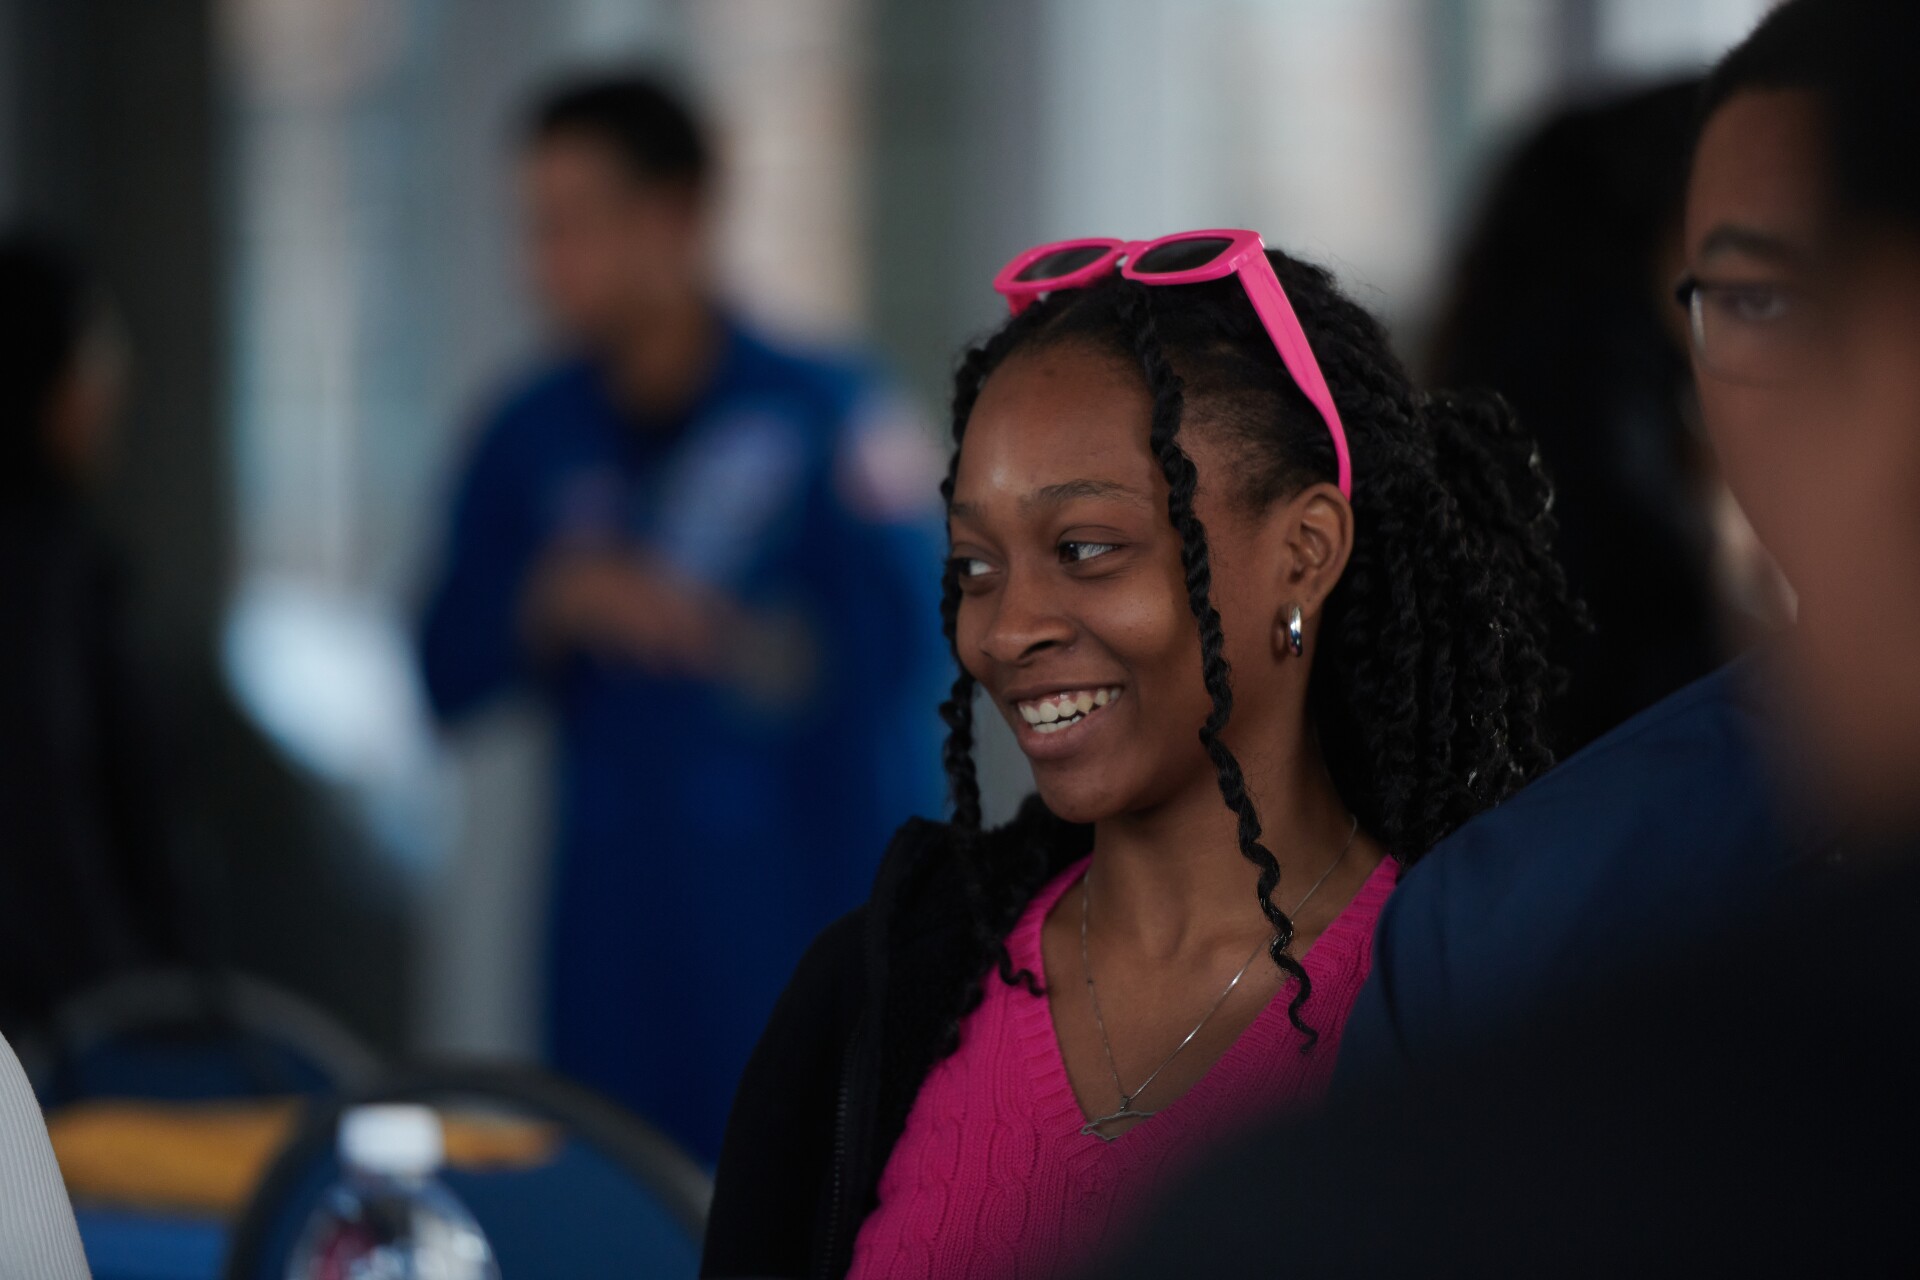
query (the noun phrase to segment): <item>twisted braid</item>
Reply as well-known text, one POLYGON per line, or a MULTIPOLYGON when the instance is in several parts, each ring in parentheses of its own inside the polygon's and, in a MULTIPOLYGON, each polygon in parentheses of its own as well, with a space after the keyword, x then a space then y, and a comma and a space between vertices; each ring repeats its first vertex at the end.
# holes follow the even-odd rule
POLYGON ((1184 385, 1161 349, 1150 288, 1130 284, 1121 291, 1117 310, 1122 323, 1132 329, 1132 345, 1153 399, 1150 445, 1169 485, 1168 506, 1170 520, 1181 539, 1181 557, 1189 606, 1197 621, 1201 642, 1203 679, 1212 703, 1198 736, 1215 769, 1222 798, 1237 817, 1237 843, 1241 854, 1259 870, 1256 892, 1261 910, 1274 930, 1268 956, 1297 986, 1289 1005, 1290 1021, 1306 1035, 1309 1047, 1318 1034, 1303 1021, 1299 1010, 1310 994, 1311 982, 1302 964, 1287 950, 1295 934, 1293 921, 1272 900, 1282 874, 1276 857, 1260 842, 1261 824, 1239 763, 1222 738, 1233 708, 1231 674, 1220 617, 1211 600, 1211 563, 1204 525, 1193 509, 1198 469, 1176 439, 1184 413, 1184 385))
MULTIPOLYGON (((953 812, 951 823, 955 850, 968 898, 975 971, 961 1003, 942 1036, 942 1057, 958 1048, 960 1023, 983 999, 982 981, 988 972, 997 972, 1002 980, 1037 995, 1044 994, 1038 976, 1026 968, 1015 969, 1005 939, 1028 900, 1045 880, 1046 851, 983 840, 980 790, 973 755, 973 709, 976 686, 957 649, 957 615, 961 596, 957 566, 949 562, 944 570, 941 613, 944 633, 958 672, 939 713, 948 730, 942 755, 953 812)), ((941 488, 944 503, 951 504, 965 426, 985 380, 1021 338, 1024 330, 1017 320, 982 344, 966 351, 956 373, 952 412, 954 450, 941 488)))
MULTIPOLYGON (((948 732, 943 748, 943 765, 948 778, 953 828, 962 833, 977 834, 981 827, 981 797, 973 755, 972 711, 975 683, 955 651, 957 673, 948 698, 938 710, 948 732)), ((944 568, 941 612, 943 628, 950 649, 954 649, 960 593, 957 568, 950 563, 944 568)), ((951 502, 958 457, 957 449, 941 488, 944 502, 951 502)))

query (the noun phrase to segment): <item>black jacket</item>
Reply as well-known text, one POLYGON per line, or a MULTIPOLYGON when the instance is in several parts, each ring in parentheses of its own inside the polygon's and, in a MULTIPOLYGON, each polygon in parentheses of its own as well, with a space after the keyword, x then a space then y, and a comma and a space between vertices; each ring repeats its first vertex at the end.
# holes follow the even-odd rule
MULTIPOLYGON (((745 1071, 723 1142, 702 1267, 703 1277, 841 1277, 848 1271, 857 1230, 875 1204, 878 1181, 923 1082, 936 1063, 976 977, 988 963, 970 918, 954 832, 948 826, 915 819, 899 830, 883 860, 869 901, 825 930, 802 959, 745 1071)), ((1048 878, 1089 849, 1090 829, 1064 823, 1031 798, 1013 822, 983 836, 969 855, 987 864, 1013 845, 1042 852, 1029 862, 1048 878)), ((1022 886, 1028 900, 1044 881, 1022 886)))
POLYGON ((187 951, 164 802, 163 765, 155 743, 145 685, 129 640, 125 585, 117 559, 74 500, 23 499, 0 492, 0 1031, 16 1040, 38 1028, 63 999, 129 966, 179 961, 187 951))

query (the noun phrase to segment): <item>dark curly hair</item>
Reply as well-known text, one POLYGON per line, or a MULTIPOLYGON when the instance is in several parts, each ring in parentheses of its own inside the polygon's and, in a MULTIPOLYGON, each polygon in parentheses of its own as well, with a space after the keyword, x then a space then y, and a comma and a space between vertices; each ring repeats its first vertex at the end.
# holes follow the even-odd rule
MULTIPOLYGON (((1398 859, 1408 864, 1469 818, 1505 799, 1551 764, 1540 721, 1558 677, 1547 656, 1549 628, 1574 616, 1551 544, 1551 488, 1532 443, 1497 398, 1423 394, 1413 386, 1376 320, 1340 292, 1327 272, 1270 250, 1268 257, 1309 337, 1349 436, 1354 479, 1355 546, 1344 574, 1325 606, 1309 688, 1309 712, 1335 787, 1358 821, 1398 859)), ((965 354, 957 373, 953 404, 954 454, 942 492, 950 504, 962 440, 977 396, 989 376, 1013 353, 1072 343, 1119 356, 1137 368, 1153 399, 1150 445, 1169 485, 1168 515, 1180 538, 1188 599, 1199 629, 1211 713, 1199 731, 1226 803, 1238 818, 1238 850, 1259 869, 1258 904, 1276 932, 1270 958, 1298 983, 1288 1015, 1313 1042, 1300 1011, 1311 992, 1306 971, 1288 951, 1294 924, 1271 899, 1281 876, 1235 758, 1221 738, 1233 709, 1233 684, 1213 603, 1207 534, 1193 509, 1197 470, 1178 440, 1187 404, 1201 409, 1208 429, 1225 433, 1240 458, 1238 500, 1254 511, 1336 474, 1332 443, 1322 419, 1294 383, 1237 280, 1149 288, 1114 276, 1092 287, 1050 294, 965 354)), ((1013 967, 1004 941, 1021 911, 1059 863, 1052 830, 1029 839, 982 839, 980 794, 972 757, 974 681, 962 665, 941 714, 949 730, 944 756, 979 968, 959 1016, 977 1006, 989 971, 1038 995, 1036 975, 1013 967)), ((950 564, 944 580, 943 622, 952 645, 960 598, 957 568, 950 564)), ((946 1037, 949 1051, 958 1044, 958 1018, 946 1037)))

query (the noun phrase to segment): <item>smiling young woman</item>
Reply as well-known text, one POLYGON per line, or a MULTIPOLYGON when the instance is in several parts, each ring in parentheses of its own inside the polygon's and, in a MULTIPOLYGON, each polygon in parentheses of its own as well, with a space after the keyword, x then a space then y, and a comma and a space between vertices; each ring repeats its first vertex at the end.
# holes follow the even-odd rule
POLYGON ((891 848, 868 905, 821 937, 783 998, 742 1085, 722 1157, 704 1267, 707 1276, 1058 1275, 1076 1266, 1202 1145, 1318 1097, 1370 956, 1371 926, 1402 868, 1467 818, 1501 800, 1549 764, 1537 722, 1552 681, 1542 631, 1565 613, 1564 588, 1548 549, 1550 491, 1529 443, 1497 403, 1420 394, 1391 355, 1380 328, 1319 270, 1263 249, 1251 232, 1206 233, 1140 245, 1088 240, 1022 254, 1000 278, 1016 317, 966 357, 957 379, 944 617, 960 670, 946 706, 953 821, 909 824, 891 848), (1039 792, 1007 827, 983 832, 971 755, 975 698, 980 693, 1013 727, 1039 792))

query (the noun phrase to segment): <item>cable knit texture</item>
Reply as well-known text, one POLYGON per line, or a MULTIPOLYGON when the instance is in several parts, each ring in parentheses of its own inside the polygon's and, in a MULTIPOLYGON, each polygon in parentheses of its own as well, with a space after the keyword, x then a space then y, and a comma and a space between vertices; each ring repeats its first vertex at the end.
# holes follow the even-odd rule
MULTIPOLYGON (((1047 1001, 991 979, 982 1004, 963 1022, 961 1048, 928 1076, 881 1177, 878 1206, 862 1225, 850 1280, 909 1277, 931 1280, 1025 1280, 1070 1274, 1133 1219, 1147 1196, 1213 1141, 1319 1097, 1331 1074, 1345 1020, 1370 966, 1373 925, 1398 877, 1398 864, 1388 858, 1311 948, 1304 959, 1313 990, 1302 1014, 1321 1034, 1311 1050, 1286 1017, 1290 981, 1189 1092, 1110 1144, 1078 1132, 1085 1121, 1066 1073, 1047 1001)), ((1007 942, 1015 964, 1043 974, 1040 928, 1056 902, 1086 871, 1084 858, 1051 881, 1027 908, 1007 942)))

